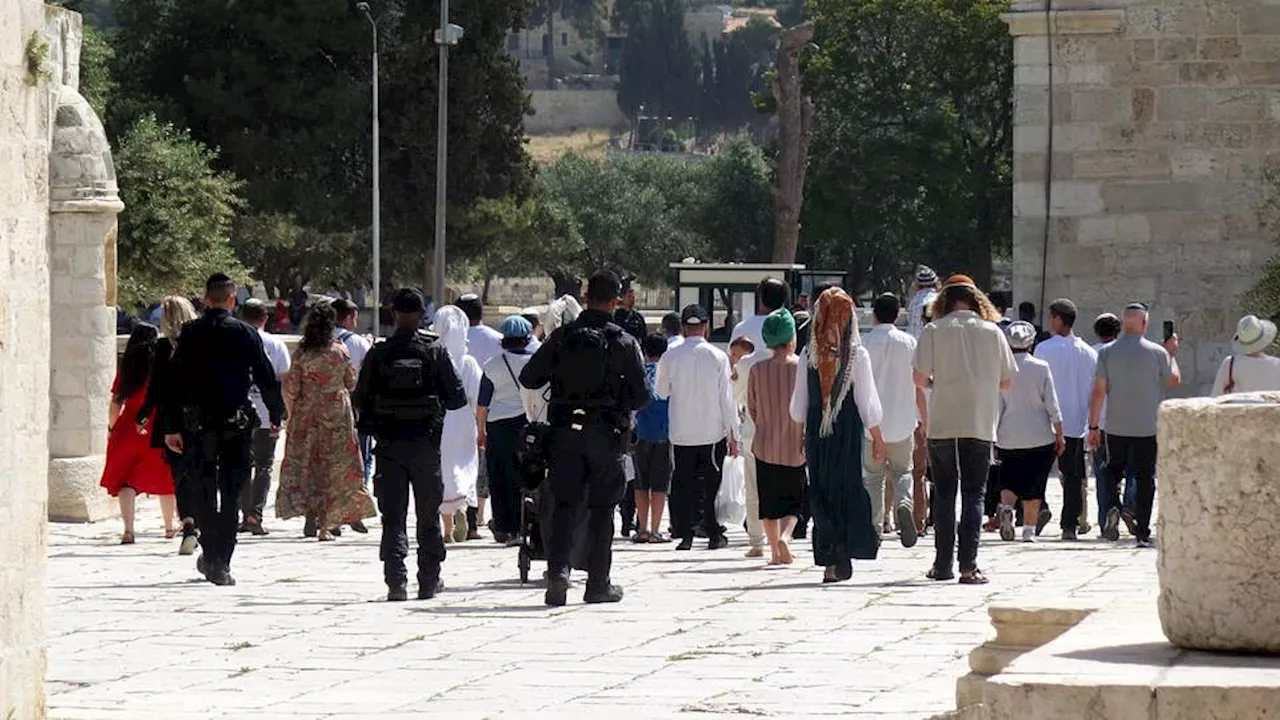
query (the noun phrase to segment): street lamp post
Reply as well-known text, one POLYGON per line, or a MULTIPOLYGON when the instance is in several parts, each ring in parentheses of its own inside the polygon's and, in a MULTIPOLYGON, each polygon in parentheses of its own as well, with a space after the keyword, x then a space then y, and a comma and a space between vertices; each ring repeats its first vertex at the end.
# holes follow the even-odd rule
POLYGON ((368 3, 360 2, 357 7, 367 18, 372 30, 372 280, 373 286, 371 295, 374 300, 373 327, 372 335, 376 339, 380 331, 381 289, 380 254, 380 137, 379 114, 379 40, 377 24, 372 15, 368 3))
POLYGON ((445 304, 446 220, 446 208, 448 105, 447 87, 448 79, 448 47, 456 45, 463 34, 463 29, 448 22, 448 0, 440 0, 440 27, 435 33, 434 38, 439 47, 438 106, 437 148, 436 157, 436 209, 434 268, 435 298, 438 306, 445 304))

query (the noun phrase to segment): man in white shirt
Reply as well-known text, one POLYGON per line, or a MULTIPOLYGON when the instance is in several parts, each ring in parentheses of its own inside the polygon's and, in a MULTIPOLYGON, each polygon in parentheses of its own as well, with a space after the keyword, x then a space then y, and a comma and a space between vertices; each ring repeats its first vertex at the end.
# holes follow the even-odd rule
MULTIPOLYGON (((335 326, 332 338, 341 342, 348 352, 351 364, 358 378, 364 360, 372 345, 372 340, 355 332, 358 315, 358 308, 353 302, 343 299, 332 300, 331 305, 335 312, 335 326)), ((363 461, 364 479, 367 488, 371 482, 374 462, 372 437, 361 432, 358 439, 363 461)), ((358 532, 366 532, 363 522, 352 523, 352 528, 358 532)))
POLYGON ((890 483, 899 535, 904 547, 914 547, 918 538, 913 512, 914 508, 912 471, 916 428, 928 414, 923 388, 914 385, 912 369, 917 342, 912 336, 894 326, 901 307, 897 296, 887 292, 876 299, 872 307, 876 323, 861 339, 870 356, 874 379, 883 410, 881 429, 887 450, 885 460, 874 462, 869 431, 864 442, 864 484, 870 496, 875 527, 880 528, 884 522, 886 485, 890 483))
POLYGON ((681 317, 685 342, 664 354, 658 365, 656 395, 669 401, 669 438, 673 447, 674 467, 670 505, 674 534, 682 538, 677 550, 691 550, 693 541, 696 510, 701 494, 703 527, 709 540, 709 549, 724 548, 728 543, 716 519, 715 500, 719 488, 724 456, 738 454, 738 415, 733 402, 729 361, 724 353, 705 340, 711 316, 698 305, 690 305, 683 310, 681 317))
POLYGON ((467 332, 468 346, 468 353, 475 357, 482 367, 492 358, 502 353, 501 341, 503 336, 499 332, 483 324, 483 304, 480 297, 474 293, 467 293, 458 298, 456 305, 464 311, 468 318, 470 325, 467 332))
MULTIPOLYGON (((1098 360, 1097 352, 1086 342, 1074 333, 1073 327, 1077 316, 1077 308, 1070 299, 1060 298, 1049 305, 1049 323, 1052 336, 1037 345, 1034 350, 1035 357, 1048 363, 1056 392, 1062 417, 1065 448, 1058 461, 1064 497, 1060 526, 1064 542, 1076 540, 1079 533, 1087 533, 1090 529, 1087 519, 1087 473, 1085 440, 1088 427, 1088 412, 1098 360)), ((1036 521, 1037 533, 1049 519, 1041 510, 1042 518, 1036 521)))
POLYGON ((753 349, 752 353, 739 359, 736 365, 730 369, 736 379, 735 386, 741 399, 736 402, 742 422, 741 427, 742 455, 744 459, 746 497, 747 501, 747 527, 749 546, 747 557, 762 557, 766 539, 762 522, 758 517, 759 501, 755 458, 751 450, 751 442, 755 432, 754 424, 746 411, 746 388, 751 366, 770 357, 773 353, 764 345, 762 333, 764 319, 771 313, 788 305, 790 297, 790 288, 786 282, 772 277, 766 277, 759 282, 756 292, 756 314, 738 323, 731 334, 730 345, 744 337, 750 341, 753 349))
MULTIPOLYGON (((250 391, 250 397, 260 420, 259 428, 254 431, 251 446, 254 468, 254 474, 251 482, 243 486, 239 497, 242 519, 239 531, 260 535, 269 534, 262 524, 264 508, 270 488, 278 436, 272 429, 268 411, 258 388, 253 386, 250 391)), ((265 332, 268 310, 261 300, 250 298, 241 307, 241 319, 256 328, 262 339, 264 351, 281 383, 291 366, 291 358, 286 345, 280 338, 265 332)))
POLYGON ((662 334, 667 340, 667 350, 673 349, 683 343, 682 326, 679 313, 671 312, 663 316, 661 323, 661 330, 662 334))

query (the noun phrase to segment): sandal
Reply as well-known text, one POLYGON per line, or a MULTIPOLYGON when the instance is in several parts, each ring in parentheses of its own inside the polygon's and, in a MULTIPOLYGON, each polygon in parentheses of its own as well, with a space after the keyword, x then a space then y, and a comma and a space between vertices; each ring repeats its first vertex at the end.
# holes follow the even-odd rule
POLYGON ((175 528, 165 528, 164 535, 165 539, 172 539, 178 534, 179 530, 175 528))
POLYGON ((646 544, 652 542, 652 535, 647 531, 641 530, 632 535, 631 542, 638 544, 646 544))
POLYGON ((822 581, 824 584, 835 583, 840 581, 836 574, 836 570, 835 566, 827 566, 825 570, 823 579, 822 581))
POLYGON ((335 537, 330 530, 325 530, 323 529, 318 531, 317 536, 318 541, 323 542, 333 541, 335 537))
POLYGON ((780 564, 787 565, 793 564, 794 560, 794 557, 790 550, 789 543, 788 541, 780 541, 778 545, 778 552, 777 556, 780 564))
POLYGON ((671 538, 664 533, 655 531, 656 532, 651 533, 648 542, 651 544, 663 544, 671 542, 671 538))
POLYGON ((126 531, 122 533, 120 544, 123 545, 130 545, 135 544, 135 536, 133 532, 126 531))
POLYGON ((985 576, 980 569, 976 569, 967 575, 963 573, 959 579, 959 584, 968 585, 983 585, 988 583, 990 581, 985 576))
POLYGON ((926 575, 927 579, 935 581, 949 581, 955 579, 955 576, 953 572, 949 570, 945 571, 940 571, 935 567, 930 569, 926 575))

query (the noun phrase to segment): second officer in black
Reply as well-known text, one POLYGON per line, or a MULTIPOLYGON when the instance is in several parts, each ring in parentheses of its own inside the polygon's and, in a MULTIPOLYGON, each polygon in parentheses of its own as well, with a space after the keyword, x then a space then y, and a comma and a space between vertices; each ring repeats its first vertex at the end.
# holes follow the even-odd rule
POLYGON ((602 269, 589 279, 586 308, 573 323, 555 330, 521 371, 520 382, 525 388, 538 389, 550 384, 548 420, 552 427, 549 482, 556 504, 551 524, 546 605, 564 606, 569 586, 570 559, 579 510, 585 501, 587 517, 586 547, 588 575, 584 598, 587 603, 619 602, 623 591, 610 582, 613 512, 624 491, 623 455, 628 445, 631 413, 647 404, 650 396, 637 342, 612 321, 622 285, 614 272, 602 269))
POLYGON ((445 411, 463 408, 467 403, 464 390, 444 347, 419 328, 426 309, 425 300, 416 290, 402 289, 396 292, 391 302, 395 329, 391 337, 373 347, 365 358, 354 397, 360 430, 375 437, 376 472, 373 489, 383 518, 380 551, 389 601, 403 601, 408 599, 408 577, 404 563, 409 549, 406 525, 409 497, 412 490, 417 519, 418 599, 432 599, 443 587, 439 575, 446 553, 441 533, 439 511, 443 493, 440 444, 445 411))

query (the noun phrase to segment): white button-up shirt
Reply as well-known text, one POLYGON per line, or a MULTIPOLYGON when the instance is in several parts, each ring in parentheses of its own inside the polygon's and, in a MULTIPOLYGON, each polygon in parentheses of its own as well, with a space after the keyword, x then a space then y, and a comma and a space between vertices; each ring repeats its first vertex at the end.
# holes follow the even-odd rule
POLYGON ((1038 344, 1033 352, 1035 357, 1048 363, 1052 376, 1062 417, 1064 437, 1073 438, 1083 438, 1087 432, 1089 405, 1095 380, 1098 354, 1090 345, 1073 333, 1066 336, 1055 336, 1038 344))
POLYGON ((912 336, 898 329, 892 324, 877 324, 862 336, 862 345, 870 356, 875 384, 883 411, 881 430, 886 443, 897 443, 910 438, 914 432, 918 422, 918 411, 916 403, 916 388, 913 381, 913 361, 917 343, 912 336))
POLYGON ((669 438, 672 445, 685 446, 712 445, 728 437, 738 438, 738 417, 732 394, 729 360, 726 354, 700 337, 687 337, 683 343, 665 353, 658 364, 656 392, 660 398, 669 399, 669 438))
POLYGON ((365 357, 372 345, 370 340, 354 331, 339 327, 334 329, 332 337, 342 343, 348 352, 351 364, 358 376, 365 357))
POLYGON ((501 333, 483 324, 468 327, 467 331, 468 351, 483 367, 490 359, 502 353, 501 341, 502 337, 501 333))
MULTIPOLYGON (((282 379, 291 367, 291 356, 285 343, 278 337, 263 330, 258 330, 263 342, 264 351, 276 374, 278 379, 282 379)), ((260 391, 255 385, 250 388, 249 396, 259 417, 261 428, 271 428, 269 412, 266 407, 260 391)))

